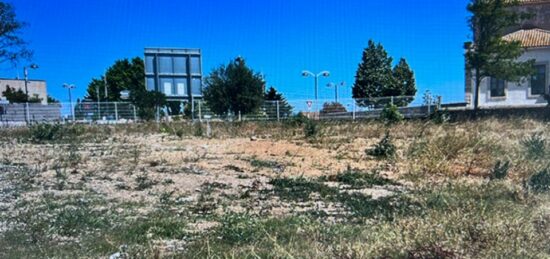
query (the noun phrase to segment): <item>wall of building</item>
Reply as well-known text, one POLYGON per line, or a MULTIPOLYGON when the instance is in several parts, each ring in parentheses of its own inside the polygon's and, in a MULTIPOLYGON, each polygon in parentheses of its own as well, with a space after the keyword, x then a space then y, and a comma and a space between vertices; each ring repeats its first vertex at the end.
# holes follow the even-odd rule
POLYGON ((523 28, 524 29, 538 28, 548 30, 550 30, 550 1, 546 1, 545 3, 537 3, 525 4, 516 8, 520 11, 530 13, 534 15, 532 19, 525 21, 519 26, 511 28, 508 32, 513 32, 523 28))
MULTIPOLYGON (((530 80, 526 79, 521 82, 507 82, 505 89, 506 94, 505 97, 499 97, 493 98, 490 94, 490 78, 485 78, 481 83, 480 88, 479 103, 479 107, 484 108, 494 108, 517 107, 535 107, 548 105, 543 96, 532 96, 530 93, 530 80)), ((539 49, 532 49, 527 51, 519 60, 524 61, 532 59, 536 59, 536 64, 546 64, 546 93, 550 93, 549 85, 550 81, 550 48, 541 48, 539 49)), ((473 107, 473 95, 467 92, 466 96, 469 97, 469 106, 473 107)), ((472 78, 472 85, 474 84, 472 78)))
MULTIPOLYGON (((44 81, 29 80, 27 86, 28 92, 30 97, 37 95, 38 97, 42 99, 42 104, 47 104, 47 89, 46 82, 44 81)), ((13 89, 17 90, 21 89, 25 93, 25 80, 7 79, 0 79, 0 97, 4 97, 2 93, 6 90, 8 86, 13 89)))
POLYGON ((145 63, 146 85, 147 89, 151 91, 155 90, 166 94, 169 100, 182 100, 202 97, 202 62, 200 49, 178 49, 156 48, 145 48, 145 63))

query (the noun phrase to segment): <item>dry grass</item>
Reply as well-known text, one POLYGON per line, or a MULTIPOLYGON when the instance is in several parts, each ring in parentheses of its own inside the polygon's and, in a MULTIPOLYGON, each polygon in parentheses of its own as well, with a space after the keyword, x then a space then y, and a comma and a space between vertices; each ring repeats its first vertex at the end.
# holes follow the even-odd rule
POLYGON ((549 207, 546 194, 534 194, 523 184, 535 173, 549 167, 549 152, 534 156, 528 154, 524 139, 538 132, 542 139, 550 139, 548 123, 530 120, 486 120, 437 125, 429 122, 408 121, 389 126, 376 122, 319 122, 315 136, 306 139, 302 125, 295 123, 248 122, 236 123, 212 123, 212 137, 197 136, 197 126, 186 122, 116 126, 63 126, 43 136, 58 136, 52 139, 42 139, 25 129, 2 129, 0 133, 0 257, 98 257, 117 252, 122 244, 128 245, 126 252, 135 257, 171 256, 228 257, 368 258, 377 257, 547 257, 550 249, 542 240, 547 240, 549 207), (373 148, 389 130, 397 153, 390 159, 379 159, 366 154, 365 150, 373 148), (503 181, 488 181, 488 176, 498 161, 510 161, 509 177, 503 181))

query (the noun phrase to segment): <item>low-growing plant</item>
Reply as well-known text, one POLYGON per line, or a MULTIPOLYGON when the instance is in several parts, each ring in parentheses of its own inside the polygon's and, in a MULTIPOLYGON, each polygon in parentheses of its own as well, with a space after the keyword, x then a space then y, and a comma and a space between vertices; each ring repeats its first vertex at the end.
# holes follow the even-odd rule
POLYGON ((544 137, 543 138, 542 133, 535 133, 528 137, 527 137, 521 141, 521 143, 524 148, 526 157, 529 159, 539 159, 545 157, 546 153, 546 141, 544 137))
POLYGON ((42 123, 38 124, 34 124, 29 127, 29 131, 31 136, 31 141, 39 143, 47 141, 52 141, 62 137, 62 126, 59 124, 55 124, 42 123))
POLYGON ((319 126, 317 122, 313 120, 308 119, 305 123, 304 126, 304 134, 306 138, 313 138, 317 136, 319 132, 319 126))
POLYGON ((545 192, 550 191, 550 171, 547 167, 546 169, 540 171, 530 177, 528 181, 528 186, 533 190, 537 192, 545 192))
POLYGON ((399 108, 395 105, 390 103, 385 106, 380 115, 380 119, 385 122, 390 124, 397 123, 403 120, 404 116, 399 112, 399 108))
POLYGON ((330 181, 337 182, 349 185, 354 188, 368 188, 373 186, 400 185, 396 182, 381 176, 377 170, 371 173, 363 172, 349 168, 347 170, 341 173, 334 175, 321 177, 320 180, 325 181, 330 181))
POLYGON ((287 120, 285 121, 285 125, 286 124, 293 127, 301 126, 308 122, 310 119, 302 113, 301 112, 291 117, 287 120))
POLYGON ((148 189, 157 184, 157 182, 148 178, 149 177, 145 174, 136 177, 136 190, 140 191, 148 189))
POLYGON ((194 136, 199 137, 203 137, 204 135, 204 130, 202 124, 199 122, 194 124, 194 136))
POLYGON ((374 148, 366 150, 366 153, 371 156, 379 158, 391 158, 395 156, 396 154, 396 146, 394 145, 391 137, 389 131, 388 131, 380 141, 380 142, 376 144, 374 148))
POLYGON ((490 180, 498 180, 505 179, 508 175, 508 174, 510 167, 510 162, 508 161, 504 162, 499 160, 491 171, 489 176, 490 180))
POLYGON ((440 109, 436 109, 431 115, 430 113, 430 117, 429 117, 432 122, 436 124, 442 124, 446 123, 450 121, 450 117, 449 113, 445 110, 440 109))

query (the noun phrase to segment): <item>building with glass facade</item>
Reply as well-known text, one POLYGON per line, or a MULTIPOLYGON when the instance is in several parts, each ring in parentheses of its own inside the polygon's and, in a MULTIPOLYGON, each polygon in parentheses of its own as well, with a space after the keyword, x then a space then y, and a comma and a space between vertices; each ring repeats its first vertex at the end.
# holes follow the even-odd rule
POLYGON ((202 98, 202 60, 200 49, 161 48, 145 48, 145 64, 146 86, 149 91, 159 91, 165 94, 169 101, 189 100, 202 98))

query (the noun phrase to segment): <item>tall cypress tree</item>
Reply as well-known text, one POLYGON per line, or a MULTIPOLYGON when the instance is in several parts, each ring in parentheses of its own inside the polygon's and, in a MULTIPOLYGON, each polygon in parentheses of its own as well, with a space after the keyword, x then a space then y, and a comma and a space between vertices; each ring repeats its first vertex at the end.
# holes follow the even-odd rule
POLYGON ((395 80, 395 84, 394 91, 390 93, 390 96, 402 96, 393 102, 399 106, 405 106, 411 102, 417 91, 414 73, 411 69, 407 62, 404 58, 401 58, 398 64, 394 67, 393 72, 393 76, 395 80))
POLYGON ((277 103, 275 102, 278 102, 279 110, 279 115, 282 117, 289 117, 292 115, 292 111, 293 107, 289 104, 284 96, 280 93, 272 86, 267 90, 267 91, 264 96, 265 104, 266 108, 271 112, 272 112, 276 111, 277 107, 277 103))
POLYGON ((362 61, 356 73, 356 80, 352 90, 353 98, 357 99, 356 101, 359 106, 367 106, 376 105, 380 103, 372 99, 363 99, 366 98, 373 98, 387 96, 388 88, 394 87, 394 79, 392 73, 392 59, 380 43, 376 44, 371 40, 369 40, 368 47, 363 52, 362 61))

